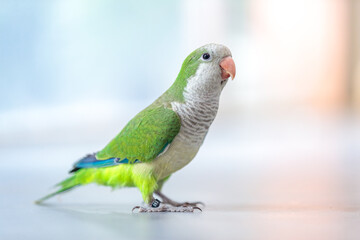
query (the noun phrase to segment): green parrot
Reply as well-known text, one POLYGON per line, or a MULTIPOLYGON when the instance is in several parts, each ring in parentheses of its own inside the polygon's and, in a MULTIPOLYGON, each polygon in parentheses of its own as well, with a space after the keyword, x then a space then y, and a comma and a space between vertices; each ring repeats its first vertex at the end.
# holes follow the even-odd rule
POLYGON ((95 183, 115 188, 122 187, 137 187, 140 191, 145 204, 132 208, 144 212, 191 212, 197 209, 201 210, 197 205, 202 202, 182 203, 176 202, 164 195, 161 191, 163 185, 173 173, 187 165, 196 155, 206 136, 210 126, 217 113, 220 95, 229 78, 234 79, 236 71, 230 50, 225 46, 218 44, 208 44, 193 51, 184 61, 177 77, 171 87, 150 105, 131 119, 118 135, 113 139, 100 151, 86 156, 74 164, 74 168, 70 172, 71 176, 58 184, 59 190, 36 201, 38 204, 56 195, 90 183, 95 183), (155 193, 162 201, 153 197, 155 193))

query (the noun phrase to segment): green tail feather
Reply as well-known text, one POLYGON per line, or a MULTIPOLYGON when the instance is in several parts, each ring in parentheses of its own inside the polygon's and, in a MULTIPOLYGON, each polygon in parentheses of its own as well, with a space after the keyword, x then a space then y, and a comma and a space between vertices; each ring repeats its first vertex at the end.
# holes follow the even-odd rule
POLYGON ((47 195, 35 201, 35 204, 40 204, 44 201, 52 197, 70 190, 75 187, 81 185, 77 183, 76 180, 75 176, 71 176, 73 177, 68 178, 61 182, 56 185, 61 187, 61 189, 57 191, 47 195))

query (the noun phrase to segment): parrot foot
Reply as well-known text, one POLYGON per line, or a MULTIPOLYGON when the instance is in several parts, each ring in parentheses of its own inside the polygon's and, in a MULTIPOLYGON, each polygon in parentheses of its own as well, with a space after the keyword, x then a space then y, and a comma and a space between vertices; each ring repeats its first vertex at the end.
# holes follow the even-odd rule
POLYGON ((196 210, 202 211, 203 210, 196 206, 185 205, 177 206, 173 206, 166 204, 162 203, 160 200, 153 198, 151 203, 149 205, 145 206, 135 206, 132 210, 133 213, 135 209, 139 209, 138 210, 139 213, 146 212, 193 212, 196 210))
POLYGON ((172 205, 170 206, 179 207, 200 207, 197 205, 202 205, 204 208, 205 204, 204 203, 200 201, 194 202, 177 202, 173 200, 172 200, 159 191, 156 191, 155 194, 157 194, 162 199, 162 203, 172 205))
POLYGON ((177 207, 171 206, 165 204, 161 204, 160 207, 155 208, 150 206, 149 207, 145 206, 135 206, 132 210, 133 213, 135 209, 138 209, 138 213, 155 212, 193 212, 196 210, 202 211, 199 207, 195 206, 181 206, 177 207))
POLYGON ((168 202, 166 201, 163 203, 171 205, 175 207, 198 207, 198 205, 202 205, 204 208, 205 204, 204 203, 200 201, 194 202, 181 202, 183 203, 175 202, 176 201, 168 202))

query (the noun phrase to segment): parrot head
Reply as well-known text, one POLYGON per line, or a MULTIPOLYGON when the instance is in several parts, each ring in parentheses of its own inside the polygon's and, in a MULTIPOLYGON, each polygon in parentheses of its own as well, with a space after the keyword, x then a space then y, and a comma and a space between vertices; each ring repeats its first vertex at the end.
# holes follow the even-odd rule
POLYGON ((215 96, 219 96, 227 82, 228 78, 234 79, 236 72, 235 64, 230 51, 227 47, 219 44, 208 44, 201 47, 192 52, 184 61, 176 82, 182 82, 184 89, 183 94, 189 96, 198 98, 215 96))

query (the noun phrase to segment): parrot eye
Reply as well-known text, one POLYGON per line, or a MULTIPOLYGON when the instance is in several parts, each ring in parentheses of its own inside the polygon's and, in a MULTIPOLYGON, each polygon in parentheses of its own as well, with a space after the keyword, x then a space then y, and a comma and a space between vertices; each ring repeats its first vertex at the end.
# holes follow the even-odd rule
POLYGON ((209 53, 205 53, 202 55, 202 59, 206 61, 210 61, 211 59, 211 57, 209 53))

